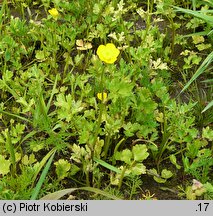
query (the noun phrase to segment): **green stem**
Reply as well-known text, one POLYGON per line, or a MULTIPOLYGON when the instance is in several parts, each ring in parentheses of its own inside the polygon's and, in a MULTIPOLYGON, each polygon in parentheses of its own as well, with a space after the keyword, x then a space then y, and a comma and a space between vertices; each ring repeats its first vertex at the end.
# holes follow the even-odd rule
POLYGON ((175 40, 176 31, 174 23, 173 18, 168 19, 170 20, 172 29, 172 40, 171 38, 172 42, 171 40, 171 47, 170 45, 171 49, 171 56, 172 56, 174 52, 174 48, 175 40))
POLYGON ((163 128, 162 132, 163 136, 160 146, 159 152, 157 158, 157 168, 159 172, 159 166, 161 161, 162 155, 165 150, 167 147, 171 142, 171 141, 168 143, 170 135, 171 135, 171 131, 169 134, 167 130, 168 130, 167 121, 165 111, 165 107, 164 110, 163 114, 164 118, 163 128))
POLYGON ((7 0, 4 0, 2 4, 2 6, 0 12, 0 33, 2 33, 1 30, 2 32, 2 27, 4 22, 2 21, 4 21, 3 18, 4 16, 2 15, 7 14, 6 12, 7 0))
POLYGON ((90 172, 88 171, 86 171, 86 184, 89 188, 90 184, 90 172))
POLYGON ((146 29, 142 42, 141 46, 145 41, 148 33, 148 32, 150 28, 151 22, 151 16, 153 9, 153 1, 151 0, 151 4, 150 1, 150 0, 148 0, 147 7, 147 12, 148 16, 147 14, 146 25, 146 29))
POLYGON ((110 143, 110 139, 111 135, 109 133, 108 136, 107 135, 104 147, 104 160, 106 160, 107 154, 109 149, 110 143))
POLYGON ((125 165, 124 167, 121 174, 118 186, 119 191, 120 190, 123 180, 127 167, 125 165))
POLYGON ((115 147, 112 160, 112 165, 115 165, 116 162, 115 157, 114 157, 118 149, 125 139, 123 137, 115 147))
POLYGON ((16 165, 15 152, 13 144, 12 144, 10 135, 8 131, 6 133, 6 142, 8 146, 10 155, 10 157, 12 164, 12 170, 11 172, 13 177, 15 177, 16 169, 16 165))
MULTIPOLYGON (((172 155, 177 155, 181 153, 186 150, 187 150, 187 148, 183 148, 185 149, 182 149, 172 155)), ((164 161, 165 160, 169 159, 170 156, 166 156, 168 157, 163 158, 160 162, 164 161)))
MULTIPOLYGON (((75 99, 75 86, 74 82, 73 78, 74 80, 73 76, 73 72, 72 74, 73 70, 74 72, 75 66, 73 66, 70 72, 71 76, 71 77, 70 81, 69 79, 71 88, 71 94, 74 101, 75 99)), ((64 79, 65 75, 65 69, 64 72, 62 76, 63 76, 62 79, 64 79)))
POLYGON ((162 160, 161 160, 163 153, 167 147, 168 145, 169 147, 169 144, 173 141, 168 142, 170 135, 171 134, 167 135, 167 137, 165 141, 164 142, 164 138, 160 147, 159 153, 157 159, 157 167, 159 173, 159 166, 162 160))
POLYGON ((98 118, 97 126, 95 131, 94 140, 92 146, 91 156, 92 160, 94 158, 94 154, 97 140, 100 129, 101 122, 102 118, 103 108, 103 103, 101 103, 100 106, 100 110, 98 118))
MULTIPOLYGON (((101 73, 100 84, 100 88, 102 95, 102 99, 100 105, 100 110, 97 123, 96 127, 95 132, 93 143, 91 147, 91 155, 92 165, 94 162, 95 150, 98 137, 98 136, 100 129, 101 125, 102 117, 104 107, 105 103, 104 105, 103 89, 103 77, 104 71, 103 69, 101 73)), ((87 178, 86 180, 87 182, 87 186, 88 184, 90 185, 90 178, 91 180, 92 178, 93 180, 93 175, 91 175, 91 178, 90 177, 90 175, 89 170, 86 177, 87 178)))
POLYGON ((101 124, 102 116, 104 107, 103 92, 103 77, 104 71, 103 69, 101 73, 100 84, 100 90, 102 94, 102 99, 100 105, 100 110, 98 118, 98 121, 96 126, 97 126, 95 130, 95 134, 93 143, 91 149, 92 147, 91 156, 93 161, 94 155, 94 153, 95 149, 98 136, 101 124))

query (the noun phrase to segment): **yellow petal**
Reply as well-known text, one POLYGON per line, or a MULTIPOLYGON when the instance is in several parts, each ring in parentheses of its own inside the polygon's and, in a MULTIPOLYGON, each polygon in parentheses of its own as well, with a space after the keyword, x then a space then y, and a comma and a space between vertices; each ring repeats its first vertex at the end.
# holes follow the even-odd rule
POLYGON ((97 93, 97 98, 102 101, 106 101, 107 97, 107 93, 105 92, 101 93, 97 93))
POLYGON ((56 19, 59 17, 59 13, 57 9, 55 8, 53 8, 49 10, 48 11, 53 18, 56 19))
POLYGON ((118 56, 120 52, 115 46, 115 45, 111 43, 107 43, 109 44, 106 44, 106 46, 102 45, 99 46, 97 50, 97 54, 99 57, 103 62, 111 64, 115 62, 116 61, 118 56))

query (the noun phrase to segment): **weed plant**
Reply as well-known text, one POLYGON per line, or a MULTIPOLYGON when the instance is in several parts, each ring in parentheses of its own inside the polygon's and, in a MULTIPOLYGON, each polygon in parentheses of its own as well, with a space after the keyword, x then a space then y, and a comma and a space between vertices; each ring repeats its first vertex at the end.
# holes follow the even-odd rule
POLYGON ((98 2, 93 0, 64 1, 48 0, 11 0, 2 0, 0 4, 0 175, 0 199, 155 199, 163 199, 173 193, 173 199, 213 199, 213 181, 212 174, 213 162, 212 67, 212 1, 149 0, 145 1, 102 0, 98 2))

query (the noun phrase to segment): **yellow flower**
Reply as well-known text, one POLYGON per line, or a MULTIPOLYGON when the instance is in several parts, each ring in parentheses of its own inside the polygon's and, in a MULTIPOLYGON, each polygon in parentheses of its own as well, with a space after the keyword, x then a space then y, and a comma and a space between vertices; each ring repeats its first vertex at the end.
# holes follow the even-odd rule
POLYGON ((49 10, 48 11, 53 18, 56 19, 59 17, 59 13, 57 9, 55 8, 53 8, 49 10))
POLYGON ((102 101, 105 102, 107 99, 107 93, 105 92, 101 93, 97 93, 97 98, 102 101))
POLYGON ((117 59, 118 56, 120 52, 115 46, 114 44, 110 43, 109 43, 105 45, 100 45, 97 50, 97 54, 102 61, 109 64, 113 64, 117 59))

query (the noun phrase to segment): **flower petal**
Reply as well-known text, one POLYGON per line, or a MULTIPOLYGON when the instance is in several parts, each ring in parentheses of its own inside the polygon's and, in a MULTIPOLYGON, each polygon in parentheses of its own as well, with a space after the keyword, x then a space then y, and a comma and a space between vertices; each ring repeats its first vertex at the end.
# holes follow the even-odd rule
POLYGON ((99 56, 100 60, 101 60, 106 63, 110 64, 114 63, 117 59, 118 56, 120 52, 115 46, 114 44, 110 43, 109 43, 105 45, 100 45, 97 50, 97 55, 99 56))

